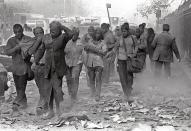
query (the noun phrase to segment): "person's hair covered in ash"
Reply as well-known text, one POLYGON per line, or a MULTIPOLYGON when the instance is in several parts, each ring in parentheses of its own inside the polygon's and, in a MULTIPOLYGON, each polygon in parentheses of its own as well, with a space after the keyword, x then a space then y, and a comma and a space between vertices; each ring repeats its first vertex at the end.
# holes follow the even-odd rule
POLYGON ((15 24, 13 27, 13 31, 18 29, 22 29, 23 31, 23 28, 21 24, 15 24))
POLYGON ((108 29, 109 29, 110 25, 111 24, 103 23, 101 24, 101 28, 108 29))
POLYGON ((62 24, 58 21, 53 21, 50 23, 50 27, 54 27, 52 26, 57 27, 61 29, 62 28, 62 24))
POLYGON ((77 27, 73 27, 72 30, 73 34, 79 34, 80 32, 79 28, 77 27))
POLYGON ((163 31, 167 31, 167 33, 170 29, 170 28, 169 24, 163 24, 163 31))
POLYGON ((129 31, 129 23, 125 22, 127 23, 125 23, 121 26, 121 30, 125 30, 129 31))

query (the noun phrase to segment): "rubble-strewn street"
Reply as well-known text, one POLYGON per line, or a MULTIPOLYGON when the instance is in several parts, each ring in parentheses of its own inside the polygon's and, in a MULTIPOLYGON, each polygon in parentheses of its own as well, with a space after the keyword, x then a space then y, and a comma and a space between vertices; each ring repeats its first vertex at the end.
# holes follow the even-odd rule
POLYGON ((185 71, 181 69, 181 64, 173 64, 173 74, 171 79, 167 82, 163 81, 161 85, 155 86, 154 82, 151 84, 152 77, 148 70, 141 74, 135 75, 135 81, 133 93, 134 102, 128 104, 122 99, 123 97, 121 86, 117 78, 113 78, 112 82, 108 85, 102 87, 102 97, 100 102, 95 102, 89 98, 89 89, 87 86, 84 71, 81 75, 80 87, 78 95, 78 100, 71 110, 70 103, 65 81, 63 87, 65 94, 64 99, 65 97, 64 103, 62 103, 62 109, 63 113, 60 119, 54 118, 50 120, 44 120, 40 117, 35 116, 35 109, 39 96, 37 88, 33 81, 28 83, 27 87, 28 109, 14 113, 11 110, 11 100, 15 95, 14 89, 6 93, 6 99, 8 103, 1 104, 1 109, 0 130, 27 131, 27 130, 32 131, 40 130, 38 131, 65 130, 112 130, 139 131, 160 131, 191 131, 191 100, 190 93, 191 95, 190 83, 185 71))

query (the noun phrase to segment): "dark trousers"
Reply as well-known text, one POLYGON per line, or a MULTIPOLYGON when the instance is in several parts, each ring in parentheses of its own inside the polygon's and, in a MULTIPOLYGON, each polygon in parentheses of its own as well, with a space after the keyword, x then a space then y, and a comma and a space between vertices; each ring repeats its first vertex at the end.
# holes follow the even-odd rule
POLYGON ((90 67, 86 68, 88 69, 88 74, 90 83, 90 87, 92 96, 99 97, 100 97, 101 91, 102 79, 103 67, 98 66, 96 67, 90 67))
POLYGON ((76 99, 79 86, 79 79, 82 68, 82 65, 84 64, 78 64, 77 66, 69 67, 68 70, 66 77, 68 89, 69 94, 72 98, 76 99))
POLYGON ((48 94, 51 94, 49 93, 50 91, 50 86, 46 85, 48 84, 48 80, 44 78, 44 68, 43 64, 41 67, 41 65, 37 65, 35 68, 35 72, 34 70, 35 76, 35 81, 37 85, 39 92, 40 98, 38 102, 37 108, 45 109, 46 110, 48 109, 48 105, 49 101, 48 94))
POLYGON ((53 110, 53 102, 55 98, 56 109, 59 109, 60 103, 61 102, 63 101, 63 96, 64 94, 62 90, 62 78, 64 77, 58 77, 57 73, 53 71, 53 73, 52 71, 49 79, 46 80, 48 80, 46 85, 49 86, 50 86, 50 100, 49 104, 50 110, 53 110))
POLYGON ((18 106, 25 107, 27 106, 27 100, 25 92, 27 83, 27 75, 20 76, 16 75, 13 74, 13 76, 16 88, 17 95, 13 103, 14 104, 18 106))
POLYGON ((164 65, 165 77, 168 78, 171 76, 171 71, 170 62, 169 62, 155 61, 155 77, 158 77, 156 78, 161 77, 162 70, 162 66, 164 65))
POLYGON ((129 96, 131 94, 133 82, 133 74, 134 73, 128 72, 127 68, 128 64, 127 66, 127 61, 125 60, 118 60, 118 71, 119 75, 122 88, 125 96, 129 96))

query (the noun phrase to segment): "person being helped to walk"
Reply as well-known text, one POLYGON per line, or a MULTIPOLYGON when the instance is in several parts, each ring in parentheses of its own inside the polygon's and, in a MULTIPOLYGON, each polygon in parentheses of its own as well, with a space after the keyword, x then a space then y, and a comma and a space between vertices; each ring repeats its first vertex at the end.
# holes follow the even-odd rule
POLYGON ((66 27, 61 24, 61 23, 57 21, 54 21, 50 23, 50 34, 46 34, 43 38, 43 42, 45 45, 46 52, 45 55, 45 70, 44 74, 45 78, 47 81, 47 86, 50 86, 50 90, 48 92, 47 90, 47 95, 49 98, 49 110, 47 114, 45 115, 44 119, 49 119, 53 117, 54 117, 53 103, 55 99, 56 109, 56 113, 57 117, 60 117, 61 113, 60 106, 60 104, 63 100, 63 96, 64 94, 62 90, 62 80, 63 76, 67 74, 67 66, 65 60, 65 55, 64 50, 66 45, 71 38, 72 40, 73 35, 72 31, 66 27), (63 30, 66 33, 62 33, 63 30))
POLYGON ((163 64, 164 66, 165 74, 165 78, 170 78, 171 76, 171 68, 170 66, 173 61, 173 52, 174 52, 179 62, 180 62, 181 59, 180 56, 176 43, 175 37, 174 37, 169 33, 170 29, 170 26, 168 24, 164 24, 163 27, 163 32, 161 33, 156 37, 155 38, 151 46, 155 49, 153 55, 153 59, 155 62, 155 75, 156 79, 159 79, 161 75, 161 71, 163 64))

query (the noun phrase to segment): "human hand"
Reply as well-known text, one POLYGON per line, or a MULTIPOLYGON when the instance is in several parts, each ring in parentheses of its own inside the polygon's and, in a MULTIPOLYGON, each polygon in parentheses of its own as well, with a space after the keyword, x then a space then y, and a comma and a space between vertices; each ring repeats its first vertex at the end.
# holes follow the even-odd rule
POLYGON ((115 52, 113 50, 109 52, 105 55, 105 58, 107 58, 111 57, 115 55, 115 52))
POLYGON ((15 47, 15 50, 20 50, 21 48, 21 47, 18 43, 15 47))

